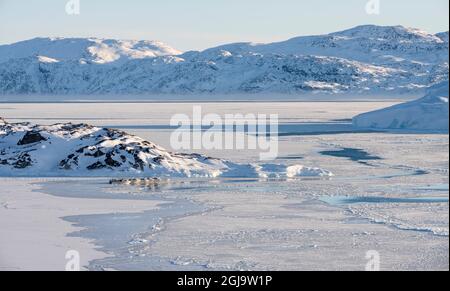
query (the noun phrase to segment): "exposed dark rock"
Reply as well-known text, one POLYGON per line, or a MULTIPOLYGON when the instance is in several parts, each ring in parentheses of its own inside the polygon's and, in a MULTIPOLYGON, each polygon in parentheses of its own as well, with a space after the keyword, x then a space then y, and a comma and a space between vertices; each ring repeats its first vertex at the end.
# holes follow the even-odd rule
POLYGON ((159 179, 161 178, 144 178, 142 179, 114 179, 110 180, 110 184, 132 185, 145 186, 158 186, 162 184, 168 184, 169 182, 170 181, 159 179))
POLYGON ((14 168, 19 169, 23 169, 28 167, 32 165, 32 161, 30 155, 27 153, 23 153, 25 154, 21 154, 18 158, 13 164, 14 168))
POLYGON ((93 155, 93 157, 100 157, 105 155, 105 153, 100 150, 97 150, 93 155))
POLYGON ((105 163, 109 166, 115 168, 120 167, 122 164, 121 163, 116 161, 113 159, 111 154, 109 152, 106 156, 105 163))
POLYGON ((165 157, 159 156, 153 159, 153 162, 157 164, 161 164, 161 160, 162 161, 165 159, 163 158, 165 157))
POLYGON ((76 153, 80 153, 79 154, 83 153, 85 149, 89 147, 90 146, 85 146, 81 148, 76 151, 76 153))
POLYGON ((64 160, 60 162, 59 167, 62 169, 67 170, 71 170, 72 168, 68 162, 67 160, 64 160))
POLYGON ((84 155, 89 156, 96 157, 97 158, 105 155, 105 153, 100 150, 95 151, 92 155, 91 153, 87 153, 84 155))
POLYGON ((18 143, 18 145, 26 145, 35 143, 43 141, 47 141, 46 140, 39 132, 33 131, 28 131, 24 136, 18 143))
POLYGON ((78 161, 79 157, 74 155, 75 154, 70 154, 67 158, 67 159, 61 161, 59 164, 60 169, 66 170, 70 170, 73 169, 73 166, 78 166, 78 161))
POLYGON ((135 153, 134 156, 135 163, 133 164, 133 168, 139 170, 143 171, 144 169, 145 162, 140 158, 139 157, 137 153, 135 153))
POLYGON ((100 162, 97 162, 87 167, 88 170, 94 170, 106 168, 106 165, 105 165, 100 162))

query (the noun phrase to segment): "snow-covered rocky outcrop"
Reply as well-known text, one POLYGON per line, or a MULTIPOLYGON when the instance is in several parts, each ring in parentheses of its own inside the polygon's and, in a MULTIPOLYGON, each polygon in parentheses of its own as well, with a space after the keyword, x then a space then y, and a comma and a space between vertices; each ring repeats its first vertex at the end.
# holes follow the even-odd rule
POLYGON ((188 177, 192 176, 209 177, 218 175, 220 169, 227 166, 219 160, 197 155, 172 154, 152 143, 118 130, 94 127, 84 124, 58 124, 50 126, 42 126, 25 123, 11 124, 4 122, 0 126, 0 174, 6 176, 10 175, 29 176, 42 175, 95 176, 128 174, 133 175, 160 176, 173 176, 188 177))
POLYGON ((422 130, 428 130, 448 132, 449 128, 449 82, 447 81, 430 88, 426 96, 418 100, 398 105, 385 109, 359 115, 353 119, 354 126, 367 128, 386 129, 422 130))
POLYGON ((0 118, 0 176, 78 176, 89 177, 93 176, 122 177, 195 177, 204 178, 227 177, 284 178, 305 177, 324 177, 333 176, 330 172, 317 168, 310 168, 298 165, 242 165, 197 154, 182 154, 172 153, 150 142, 118 130, 105 128, 99 128, 84 124, 58 124, 47 126, 35 125, 28 123, 9 123, 0 118))
POLYGON ((168 93, 179 94, 202 93, 260 93, 345 92, 374 94, 416 92, 448 79, 448 33, 433 35, 419 30, 400 27, 361 26, 352 29, 327 35, 295 38, 284 42, 265 44, 242 43, 225 45, 200 52, 195 51, 183 53, 157 42, 139 41, 124 41, 89 39, 37 39, 0 47, 0 94, 155 94, 168 93))

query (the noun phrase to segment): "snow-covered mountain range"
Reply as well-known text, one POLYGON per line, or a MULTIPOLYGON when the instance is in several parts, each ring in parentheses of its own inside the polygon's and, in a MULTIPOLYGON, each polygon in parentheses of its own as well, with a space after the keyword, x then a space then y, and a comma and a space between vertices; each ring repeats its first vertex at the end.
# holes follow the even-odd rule
POLYGON ((347 92, 372 94, 418 92, 448 79, 449 59, 448 32, 433 35, 419 30, 400 26, 386 27, 367 25, 340 32, 320 36, 300 37, 283 42, 267 44, 239 43, 212 48, 201 52, 193 51, 183 53, 159 42, 86 39, 40 38, 9 45, 0 46, 0 94, 151 94, 172 93, 176 94, 203 93, 262 93, 347 92))
POLYGON ((188 178, 192 177, 203 178, 226 177, 279 178, 289 178, 305 176, 322 177, 332 176, 330 172, 317 168, 311 168, 298 165, 278 165, 266 164, 260 165, 240 164, 196 154, 190 154, 172 153, 151 142, 115 129, 100 128, 84 124, 57 124, 48 126, 36 125, 28 123, 10 123, 0 118, 0 176, 38 176, 42 177, 51 176, 84 176, 125 177, 188 178))
POLYGON ((417 130, 449 132, 449 82, 447 81, 434 86, 428 90, 427 95, 421 99, 380 110, 359 115, 353 119, 354 126, 367 128, 386 129, 417 130))

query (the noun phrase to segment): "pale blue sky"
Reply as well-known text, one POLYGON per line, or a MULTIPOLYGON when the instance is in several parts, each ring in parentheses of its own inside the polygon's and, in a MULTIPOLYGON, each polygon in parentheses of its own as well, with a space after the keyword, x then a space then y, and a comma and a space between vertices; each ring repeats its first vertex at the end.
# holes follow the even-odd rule
POLYGON ((448 30, 449 20, 449 0, 381 0, 381 15, 367 15, 365 5, 369 0, 185 0, 129 0, 125 1, 111 0, 80 0, 82 14, 75 16, 68 16, 65 11, 65 5, 70 0, 0 0, 0 44, 10 43, 39 36, 88 37, 160 40, 180 50, 201 49, 225 43, 241 41, 269 42, 283 40, 296 36, 327 33, 352 27, 361 24, 402 25, 420 28, 433 33, 448 30))

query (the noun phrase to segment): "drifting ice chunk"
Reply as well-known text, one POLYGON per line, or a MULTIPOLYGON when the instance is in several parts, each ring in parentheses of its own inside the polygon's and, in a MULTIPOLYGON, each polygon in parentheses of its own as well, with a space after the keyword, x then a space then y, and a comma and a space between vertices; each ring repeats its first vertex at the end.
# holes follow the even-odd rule
POLYGON ((295 166, 291 166, 286 169, 286 176, 290 178, 297 177, 330 177, 334 175, 330 172, 326 170, 318 168, 313 168, 307 167, 300 165, 293 165, 295 166))

